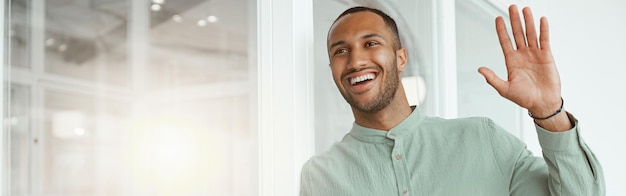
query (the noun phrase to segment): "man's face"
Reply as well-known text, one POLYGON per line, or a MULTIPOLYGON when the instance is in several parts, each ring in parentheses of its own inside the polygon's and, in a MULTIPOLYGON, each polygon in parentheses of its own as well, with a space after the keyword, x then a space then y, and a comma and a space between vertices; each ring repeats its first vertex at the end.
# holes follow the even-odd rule
POLYGON ((342 95, 353 108, 360 111, 369 113, 379 111, 387 106, 394 99, 399 83, 399 73, 404 71, 405 55, 405 50, 401 49, 397 51, 393 49, 394 37, 390 30, 385 24, 381 16, 371 12, 365 11, 346 15, 339 19, 331 28, 328 38, 328 52, 330 60, 330 65, 335 83, 342 95), (399 61, 403 63, 398 64, 399 61))

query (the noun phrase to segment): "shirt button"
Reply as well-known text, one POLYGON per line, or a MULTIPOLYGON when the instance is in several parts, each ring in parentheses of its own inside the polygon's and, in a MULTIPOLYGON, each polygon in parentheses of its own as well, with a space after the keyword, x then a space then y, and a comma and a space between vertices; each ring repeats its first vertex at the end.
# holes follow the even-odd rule
POLYGON ((403 193, 404 196, 408 196, 408 190, 404 190, 403 193))
POLYGON ((401 158, 402 157, 398 154, 398 156, 397 154, 395 158, 397 159, 395 160, 400 160, 401 158))

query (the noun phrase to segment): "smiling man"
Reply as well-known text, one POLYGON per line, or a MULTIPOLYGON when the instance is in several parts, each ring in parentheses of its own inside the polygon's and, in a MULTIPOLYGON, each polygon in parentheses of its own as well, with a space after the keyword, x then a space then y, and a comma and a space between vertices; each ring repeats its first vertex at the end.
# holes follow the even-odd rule
POLYGON ((507 81, 498 78, 490 69, 482 67, 479 71, 501 96, 527 109, 534 120, 543 152, 543 158, 533 156, 521 141, 486 118, 444 119, 423 116, 419 110, 409 105, 400 78, 400 73, 404 71, 407 63, 407 52, 402 46, 394 20, 379 10, 363 7, 350 8, 341 14, 331 27, 328 36, 328 52, 333 78, 341 94, 351 106, 355 120, 353 127, 346 136, 327 151, 310 159, 303 167, 301 182, 301 195, 490 195, 604 195, 604 180, 600 163, 579 136, 578 121, 563 109, 563 101, 560 90, 560 79, 550 51, 547 19, 541 18, 539 37, 537 36, 530 8, 523 9, 526 31, 524 32, 517 7, 511 6, 509 10, 515 47, 511 42, 501 16, 496 19, 496 29, 505 58, 508 75, 507 81))

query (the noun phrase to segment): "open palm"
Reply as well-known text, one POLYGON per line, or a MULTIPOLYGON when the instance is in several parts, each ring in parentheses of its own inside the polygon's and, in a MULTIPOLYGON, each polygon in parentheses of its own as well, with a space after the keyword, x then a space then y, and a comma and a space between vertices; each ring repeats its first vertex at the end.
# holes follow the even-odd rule
POLYGON ((560 79, 550 48, 547 18, 542 17, 540 21, 540 36, 538 39, 533 19, 532 14, 529 8, 524 8, 523 11, 526 29, 526 33, 524 33, 521 20, 516 6, 512 5, 509 9, 512 31, 514 38, 516 47, 514 47, 510 39, 502 17, 496 18, 496 28, 500 43, 504 54, 508 77, 506 81, 501 79, 490 69, 482 66, 478 71, 482 74, 490 85, 502 96, 527 109, 532 112, 535 111, 539 114, 544 113, 543 108, 551 108, 556 109, 561 101, 560 79))

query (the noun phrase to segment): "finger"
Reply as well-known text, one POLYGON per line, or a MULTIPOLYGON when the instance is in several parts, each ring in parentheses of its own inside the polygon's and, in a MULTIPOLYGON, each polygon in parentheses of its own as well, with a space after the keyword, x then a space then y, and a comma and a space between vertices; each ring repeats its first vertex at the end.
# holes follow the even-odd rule
POLYGON ((546 17, 541 17, 540 22, 540 48, 546 50, 550 50, 549 35, 549 27, 548 22, 546 17))
POLYGON ((525 48, 526 46, 526 42, 519 13, 516 5, 511 5, 509 8, 509 12, 512 31, 515 41, 517 50, 518 49, 525 48))
POLYGON ((508 85, 507 82, 499 78, 491 69, 484 67, 479 67, 478 72, 484 76, 488 84, 489 84, 502 96, 504 96, 506 90, 508 85))
POLYGON ((526 35, 529 49, 530 48, 538 48, 538 43, 537 36, 532 13, 529 7, 525 7, 522 11, 524 16, 526 31, 526 35))
POLYGON ((500 16, 496 18, 496 30, 499 40, 502 49, 505 56, 509 53, 513 51, 514 51, 509 35, 507 31, 506 26, 502 17, 500 16))

